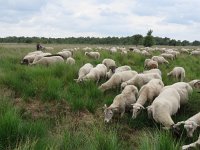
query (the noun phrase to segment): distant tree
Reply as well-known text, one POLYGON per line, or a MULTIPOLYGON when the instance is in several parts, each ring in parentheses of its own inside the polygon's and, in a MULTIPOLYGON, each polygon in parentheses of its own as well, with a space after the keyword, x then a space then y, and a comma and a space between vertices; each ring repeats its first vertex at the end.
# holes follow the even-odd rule
POLYGON ((181 46, 181 41, 179 39, 176 43, 177 46, 181 46))
POLYGON ((192 42, 192 45, 195 46, 200 46, 200 41, 198 41, 196 40, 192 42))
POLYGON ((154 37, 152 35, 153 30, 149 30, 147 33, 147 34, 144 39, 143 44, 145 47, 150 47, 154 45, 155 44, 154 37))
POLYGON ((133 40, 135 45, 136 45, 136 47, 139 45, 143 38, 143 36, 139 34, 137 34, 133 36, 133 40))
POLYGON ((190 42, 186 40, 182 41, 181 44, 182 46, 186 46, 190 45, 190 42))
POLYGON ((177 43, 175 39, 173 39, 169 41, 169 45, 172 46, 176 46, 177 43))

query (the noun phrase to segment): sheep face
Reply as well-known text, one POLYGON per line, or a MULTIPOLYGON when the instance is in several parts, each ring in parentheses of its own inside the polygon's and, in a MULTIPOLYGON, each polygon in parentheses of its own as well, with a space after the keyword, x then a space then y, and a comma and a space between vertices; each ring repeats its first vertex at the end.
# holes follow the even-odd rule
POLYGON ((141 111, 141 110, 145 108, 141 105, 142 106, 136 105, 133 104, 133 111, 132 118, 135 119, 136 119, 136 118, 141 111))
POLYGON ((187 132, 187 136, 189 137, 193 137, 193 134, 196 129, 199 125, 192 121, 188 121, 190 122, 185 122, 184 128, 185 128, 187 132))
POLYGON ((199 81, 194 84, 194 88, 199 89, 200 89, 200 81, 199 81))
POLYGON ((105 116, 104 121, 104 122, 109 123, 112 118, 114 114, 113 110, 111 109, 113 108, 106 108, 104 111, 105 116))

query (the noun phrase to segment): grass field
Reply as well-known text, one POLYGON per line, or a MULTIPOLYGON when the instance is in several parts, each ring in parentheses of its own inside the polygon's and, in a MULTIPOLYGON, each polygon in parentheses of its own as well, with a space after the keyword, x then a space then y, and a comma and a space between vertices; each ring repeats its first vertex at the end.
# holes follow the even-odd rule
MULTIPOLYGON (((104 93, 99 90, 95 82, 89 82, 78 84, 73 80, 77 78, 79 68, 86 63, 89 62, 95 65, 102 62, 103 58, 111 58, 115 60, 118 66, 125 65, 129 65, 134 71, 143 72, 143 64, 146 57, 141 55, 130 52, 126 55, 122 55, 118 53, 111 55, 108 51, 102 50, 100 60, 95 60, 84 56, 84 51, 78 51, 73 54, 76 61, 76 65, 58 64, 47 67, 41 66, 27 66, 19 64, 21 60, 27 53, 35 50, 35 45, 27 44, 0 44, 0 149, 9 149, 22 150, 35 149, 39 150, 48 149, 53 150, 57 149, 64 150, 119 150, 124 149, 129 150, 179 150, 181 145, 191 143, 197 139, 198 133, 191 139, 187 138, 184 129, 180 138, 176 138, 168 131, 162 130, 159 124, 156 124, 153 120, 149 120, 145 109, 134 121, 131 117, 131 114, 127 114, 121 119, 114 119, 112 123, 108 124, 104 124, 104 115, 102 107, 106 104, 111 104, 114 97, 120 93, 120 89, 115 89, 109 90, 104 93)), ((200 78, 200 57, 189 56, 188 54, 182 54, 175 60, 170 62, 169 66, 162 65, 159 67, 162 72, 164 85, 170 85, 176 81, 168 78, 166 75, 174 66, 181 66, 185 68, 186 72, 186 81, 200 78)), ((200 94, 195 91, 190 96, 189 103, 183 106, 176 115, 172 117, 175 122, 186 119, 200 111, 200 94)), ((84 47, 88 45, 49 45, 55 48, 51 53, 55 53, 65 48, 84 47)), ((105 82, 104 78, 99 84, 105 82)), ((95 44, 90 47, 97 47, 95 44)))

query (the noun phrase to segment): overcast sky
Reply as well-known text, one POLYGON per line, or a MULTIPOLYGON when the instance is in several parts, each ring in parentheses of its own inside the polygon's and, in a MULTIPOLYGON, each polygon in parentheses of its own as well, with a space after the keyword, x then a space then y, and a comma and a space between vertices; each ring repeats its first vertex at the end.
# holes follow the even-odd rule
POLYGON ((66 37, 75 36, 73 37, 86 36, 102 37, 111 36, 116 36, 120 37, 125 36, 131 36, 135 34, 140 34, 145 35, 149 29, 153 29, 153 36, 167 37, 178 40, 190 40, 188 41, 200 40, 200 0, 0 0, 0 37, 15 36, 26 36, 33 37, 31 36, 46 37, 66 37))

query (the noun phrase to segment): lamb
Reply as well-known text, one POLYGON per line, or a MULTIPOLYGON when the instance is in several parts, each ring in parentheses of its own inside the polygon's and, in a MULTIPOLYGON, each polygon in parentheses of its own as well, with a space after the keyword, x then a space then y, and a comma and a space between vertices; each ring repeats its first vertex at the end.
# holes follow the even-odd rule
POLYGON ((197 141, 188 145, 186 145, 182 146, 182 150, 187 150, 191 148, 195 148, 199 146, 200 146, 200 135, 199 133, 199 137, 197 141))
POLYGON ((96 67, 92 68, 88 74, 81 79, 84 81, 92 80, 96 81, 96 85, 99 81, 101 79, 99 78, 106 77, 107 68, 106 67, 104 64, 98 64, 96 67))
POLYGON ((149 69, 151 70, 143 71, 143 74, 153 73, 157 73, 161 76, 162 76, 162 72, 158 69, 149 69))
POLYGON ((144 74, 140 73, 142 74, 138 74, 129 80, 124 82, 121 84, 121 88, 123 88, 128 85, 134 85, 138 87, 140 89, 143 85, 147 84, 150 80, 155 79, 162 79, 160 75, 158 73, 154 73, 144 74))
POLYGON ((178 92, 173 88, 168 88, 164 90, 163 90, 159 95, 153 102, 150 106, 147 107, 148 114, 149 118, 152 114, 154 120, 158 123, 161 123, 163 126, 164 124, 164 129, 170 129, 174 124, 174 122, 171 117, 173 115, 177 112, 180 107, 180 96, 178 92))
POLYGON ((103 63, 107 68, 107 70, 112 69, 113 73, 116 67, 116 64, 114 60, 107 58, 106 58, 102 61, 102 65, 103 63))
POLYGON ((108 81, 104 83, 100 86, 99 85, 99 89, 102 91, 105 91, 112 88, 119 86, 121 83, 130 79, 139 73, 135 72, 137 71, 132 71, 131 70, 127 71, 120 72, 113 74, 113 75, 108 81))
POLYGON ((193 80, 189 82, 188 82, 192 88, 200 89, 200 80, 198 79, 194 80, 193 80))
POLYGON ((163 80, 157 79, 152 79, 150 82, 143 86, 142 87, 139 92, 139 98, 138 98, 136 103, 133 104, 133 113, 132 118, 135 119, 139 113, 140 113, 141 109, 145 109, 144 106, 144 104, 148 101, 150 103, 152 103, 156 96, 157 97, 160 93, 161 91, 164 86, 163 82, 161 81, 163 80))
POLYGON ((183 81, 185 77, 185 69, 182 67, 174 67, 172 71, 168 73, 167 72, 167 76, 172 76, 176 78, 176 80, 178 80, 183 81))
POLYGON ((66 63, 71 65, 75 64, 75 59, 72 58, 72 57, 68 57, 70 58, 67 58, 66 63))
POLYGON ((43 65, 48 66, 52 64, 59 63, 63 63, 64 61, 64 59, 60 56, 53 56, 49 57, 43 57, 39 60, 31 64, 32 65, 40 64, 43 65))
POLYGON ((119 72, 131 70, 131 67, 126 65, 125 66, 121 66, 115 69, 116 70, 111 69, 107 72, 106 76, 107 78, 111 78, 111 77, 114 73, 118 73, 119 72))
POLYGON ((86 64, 82 66, 79 70, 78 75, 78 79, 74 79, 77 83, 82 81, 84 76, 86 76, 90 71, 93 67, 93 65, 89 63, 86 63, 86 64))
POLYGON ((158 62, 151 59, 146 59, 144 63, 144 68, 146 68, 153 69, 158 68, 158 62))
POLYGON ((121 94, 117 95, 114 99, 112 104, 108 107, 107 106, 105 103, 104 107, 105 119, 103 120, 107 123, 109 123, 112 118, 116 113, 120 113, 122 118, 124 114, 126 109, 130 109, 131 108, 131 104, 135 103, 138 92, 138 90, 135 86, 131 85, 130 85, 128 86, 123 90, 121 94))
POLYGON ((85 52, 85 55, 91 58, 98 59, 100 58, 100 53, 98 52, 85 52))
POLYGON ((172 54, 164 53, 160 55, 164 57, 164 58, 174 60, 175 58, 176 57, 172 54))
POLYGON ((184 82, 178 82, 171 85, 167 86, 166 85, 163 89, 163 90, 168 88, 172 88, 171 87, 175 89, 176 89, 180 96, 180 104, 182 105, 187 103, 189 99, 189 94, 193 92, 193 89, 192 88, 188 83, 184 82))
POLYGON ((158 64, 163 64, 164 63, 169 64, 169 62, 162 56, 153 56, 151 59, 158 62, 158 64))
POLYGON ((60 55, 65 59, 66 59, 70 57, 72 57, 73 53, 70 51, 67 50, 63 51, 56 53, 60 55))
POLYGON ((196 127, 200 127, 200 112, 196 114, 185 121, 183 121, 179 122, 172 127, 176 128, 182 124, 184 124, 184 128, 185 128, 187 132, 187 136, 189 137, 193 137, 193 135, 194 131, 198 128, 196 127))

